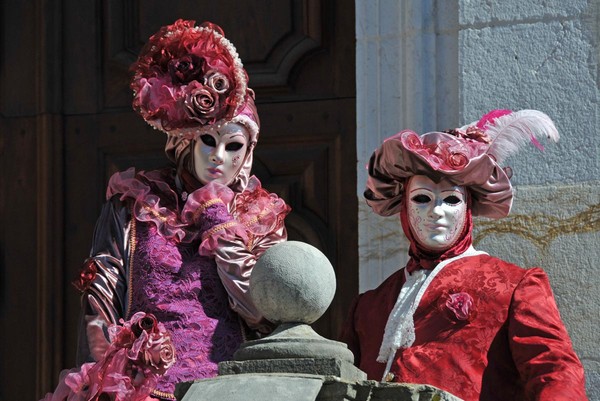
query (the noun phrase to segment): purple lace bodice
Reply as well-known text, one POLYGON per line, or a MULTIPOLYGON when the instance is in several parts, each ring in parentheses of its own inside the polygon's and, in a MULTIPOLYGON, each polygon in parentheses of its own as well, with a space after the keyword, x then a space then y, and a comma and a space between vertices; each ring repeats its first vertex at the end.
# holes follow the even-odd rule
POLYGON ((241 323, 237 314, 229 308, 227 294, 218 275, 215 260, 198 255, 197 251, 198 244, 178 244, 158 234, 155 225, 136 221, 135 233, 136 237, 135 248, 131 262, 131 305, 128 315, 141 311, 154 314, 171 333, 176 350, 177 361, 160 380, 157 389, 160 393, 173 393, 176 383, 217 376, 217 362, 231 359, 233 355, 243 340, 241 323))

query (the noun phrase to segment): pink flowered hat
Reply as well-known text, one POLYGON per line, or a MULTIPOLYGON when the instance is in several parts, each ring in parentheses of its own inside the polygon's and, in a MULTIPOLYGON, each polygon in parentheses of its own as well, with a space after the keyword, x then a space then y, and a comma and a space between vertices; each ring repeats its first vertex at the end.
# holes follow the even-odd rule
POLYGON ((473 215, 494 218, 500 218, 508 215, 512 206, 513 190, 510 182, 511 170, 507 167, 501 167, 502 162, 522 146, 530 142, 540 149, 543 149, 537 138, 545 137, 554 141, 558 141, 559 135, 551 119, 544 113, 534 110, 523 110, 515 112, 508 110, 493 110, 478 121, 463 127, 443 132, 430 132, 420 136, 409 130, 403 131, 387 139, 374 153, 369 161, 367 187, 364 195, 368 203, 377 214, 389 216, 400 212, 403 199, 404 186, 408 178, 415 175, 425 175, 435 180, 445 178, 454 184, 467 187, 471 193, 473 215))
POLYGON ((224 32, 218 25, 208 22, 195 27, 195 21, 179 19, 173 24, 161 28, 157 33, 150 37, 131 69, 134 75, 131 84, 134 94, 133 107, 144 119, 147 123, 169 135, 187 140, 193 140, 205 129, 230 121, 241 123, 248 128, 251 143, 256 143, 259 130, 259 122, 254 105, 254 92, 248 88, 248 76, 233 44, 224 36, 224 32))

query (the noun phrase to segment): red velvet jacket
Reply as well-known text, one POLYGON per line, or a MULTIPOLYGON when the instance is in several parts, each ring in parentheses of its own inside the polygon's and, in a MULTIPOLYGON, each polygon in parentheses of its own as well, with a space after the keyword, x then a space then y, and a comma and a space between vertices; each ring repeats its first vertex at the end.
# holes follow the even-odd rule
MULTIPOLYGON (((546 274, 540 268, 524 269, 486 254, 462 258, 447 265, 433 280, 423 297, 414 315, 416 341, 411 347, 398 350, 390 371, 393 375, 393 381, 430 384, 449 392, 465 400, 544 400, 561 401, 586 400, 583 368, 573 350, 571 342, 559 315, 546 274), (466 292, 472 297, 474 304, 468 320, 462 321, 445 305, 450 293, 466 292)), ((355 354, 356 365, 368 374, 368 379, 381 380, 386 365, 376 361, 387 320, 404 282, 404 268, 390 277, 376 289, 360 295, 355 302, 345 326, 342 339, 355 354)))

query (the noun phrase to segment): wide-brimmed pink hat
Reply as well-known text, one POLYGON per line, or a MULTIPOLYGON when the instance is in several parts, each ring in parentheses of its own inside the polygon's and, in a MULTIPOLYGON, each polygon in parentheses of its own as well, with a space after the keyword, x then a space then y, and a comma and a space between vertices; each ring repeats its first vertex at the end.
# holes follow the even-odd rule
POLYGON ((501 166, 503 161, 525 144, 532 143, 542 150, 542 146, 537 139, 544 137, 554 141, 558 140, 559 135, 551 119, 544 113, 534 110, 523 110, 515 112, 508 110, 494 110, 484 116, 478 121, 463 127, 443 132, 430 132, 420 136, 408 129, 389 138, 373 153, 368 166, 367 188, 364 194, 368 204, 378 215, 389 216, 400 212, 403 199, 404 187, 409 177, 416 175, 424 175, 436 181, 446 178, 455 185, 467 187, 471 196, 472 215, 493 218, 500 218, 508 215, 512 206, 513 190, 510 182, 511 168, 501 166))

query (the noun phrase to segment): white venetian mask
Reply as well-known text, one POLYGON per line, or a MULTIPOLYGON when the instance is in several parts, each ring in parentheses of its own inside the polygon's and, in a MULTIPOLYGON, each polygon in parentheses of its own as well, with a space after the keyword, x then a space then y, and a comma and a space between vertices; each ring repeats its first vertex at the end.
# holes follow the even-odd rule
POLYGON ((424 248, 433 251, 443 251, 449 248, 457 241, 465 225, 467 210, 467 195, 464 187, 454 185, 445 179, 436 183, 426 176, 418 175, 410 178, 406 189, 407 193, 407 212, 409 224, 416 241, 424 248))
POLYGON ((232 122, 228 122, 218 127, 206 131, 199 136, 195 143, 193 156, 195 173, 200 182, 204 184, 213 181, 226 185, 230 184, 238 173, 246 155, 249 139, 249 134, 246 128, 241 124, 232 122))

